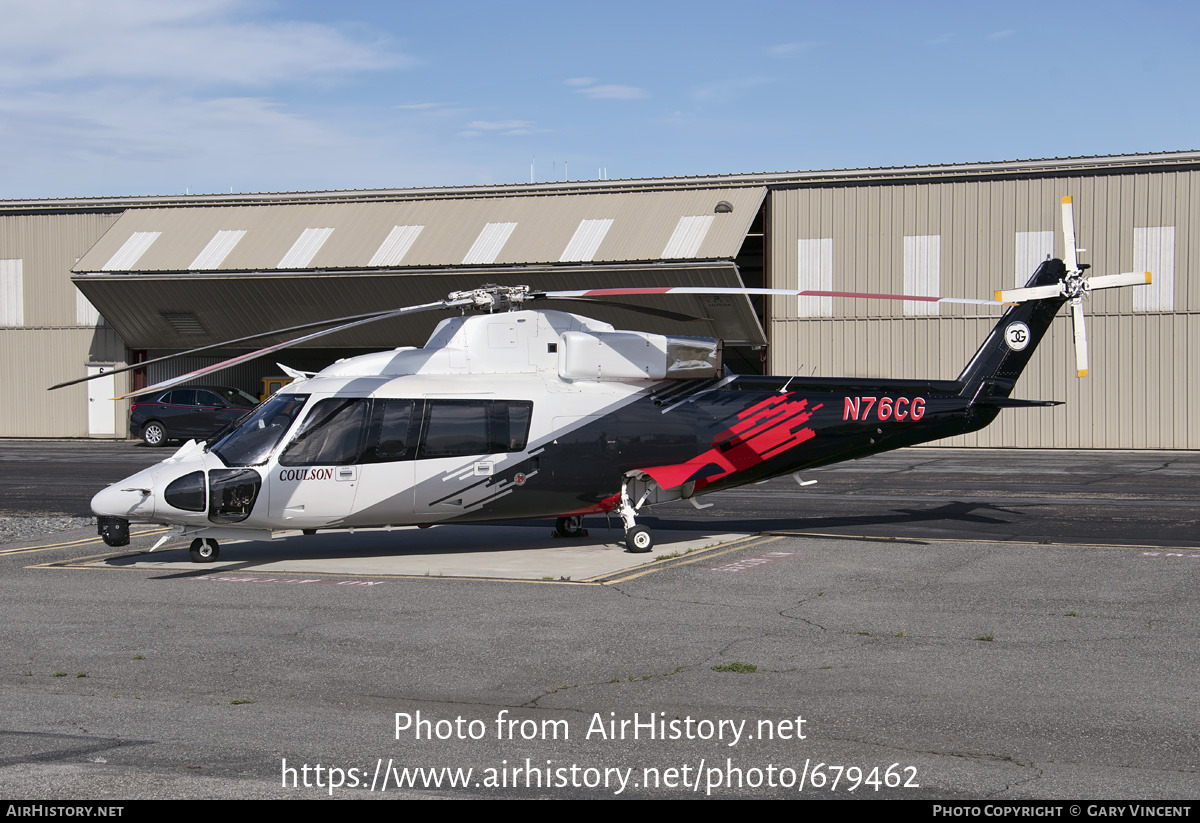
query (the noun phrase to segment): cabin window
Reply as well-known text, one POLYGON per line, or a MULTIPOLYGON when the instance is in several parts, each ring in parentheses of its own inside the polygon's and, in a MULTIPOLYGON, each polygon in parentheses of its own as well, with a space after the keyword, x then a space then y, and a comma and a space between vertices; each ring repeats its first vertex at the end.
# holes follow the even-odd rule
POLYGON ((424 430, 416 459, 428 459, 500 453, 524 450, 527 441, 533 403, 524 401, 460 400, 429 400, 426 405, 424 430))
POLYGON ((361 455, 370 402, 367 398, 330 398, 317 402, 302 424, 296 436, 281 454, 279 464, 285 466, 342 465, 356 463, 361 455))
POLYGON ((405 399, 379 399, 375 402, 362 463, 392 462, 413 459, 416 451, 416 438, 420 422, 419 411, 415 427, 413 421, 414 401, 405 399))
POLYGON ((527 443, 533 403, 526 401, 448 399, 422 400, 383 398, 327 398, 317 402, 299 426, 296 436, 284 449, 279 459, 281 466, 317 466, 382 463, 524 451, 527 443))

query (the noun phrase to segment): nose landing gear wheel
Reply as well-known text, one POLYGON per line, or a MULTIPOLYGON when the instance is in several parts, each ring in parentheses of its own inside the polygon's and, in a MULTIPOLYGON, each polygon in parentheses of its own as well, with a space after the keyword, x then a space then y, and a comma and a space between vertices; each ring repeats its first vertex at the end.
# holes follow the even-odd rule
POLYGON ((629 551, 633 553, 644 553, 648 552, 653 548, 654 542, 650 530, 643 526, 636 526, 626 531, 626 544, 629 551))
POLYGON ((197 538, 191 543, 189 551, 192 561, 196 563, 210 563, 216 561, 219 555, 219 547, 216 540, 209 538, 197 538))

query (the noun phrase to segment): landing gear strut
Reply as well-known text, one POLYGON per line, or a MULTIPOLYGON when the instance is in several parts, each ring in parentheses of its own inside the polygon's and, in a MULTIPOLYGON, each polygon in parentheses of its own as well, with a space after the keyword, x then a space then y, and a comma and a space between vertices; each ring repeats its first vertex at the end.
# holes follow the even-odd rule
POLYGON ((192 561, 196 563, 210 563, 216 561, 219 555, 219 546, 216 540, 209 538, 198 538, 192 541, 189 551, 192 561))
POLYGON ((650 551, 654 544, 653 535, 647 527, 636 525, 636 515, 652 490, 653 484, 648 484, 645 492, 634 506, 629 495, 629 485, 632 478, 627 476, 622 479, 620 504, 616 510, 622 521, 625 528, 625 540, 628 551, 632 553, 645 553, 650 551))

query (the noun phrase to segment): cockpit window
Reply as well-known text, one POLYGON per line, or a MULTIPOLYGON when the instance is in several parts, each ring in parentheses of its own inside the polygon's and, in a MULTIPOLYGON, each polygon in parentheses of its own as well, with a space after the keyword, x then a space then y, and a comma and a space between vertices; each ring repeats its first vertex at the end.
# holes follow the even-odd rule
POLYGON ((362 450, 362 442, 371 401, 365 398, 330 398, 318 402, 303 423, 297 435, 281 454, 279 464, 285 466, 345 465, 357 462, 362 450))
POLYGON ((212 442, 209 450, 217 455, 227 466, 236 467, 260 465, 264 463, 309 399, 308 394, 277 394, 261 405, 248 416, 233 430, 212 442))

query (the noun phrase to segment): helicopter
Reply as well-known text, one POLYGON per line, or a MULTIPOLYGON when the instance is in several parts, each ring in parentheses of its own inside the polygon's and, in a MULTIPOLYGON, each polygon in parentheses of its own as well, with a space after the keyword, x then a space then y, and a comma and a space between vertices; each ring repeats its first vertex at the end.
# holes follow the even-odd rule
POLYGON ((684 499, 699 509, 702 495, 789 474, 802 486, 801 471, 981 429, 1006 408, 1057 406, 1059 401, 1025 400, 1010 396, 1018 378, 1063 305, 1071 303, 1078 376, 1088 373, 1082 302, 1093 290, 1151 282, 1150 272, 1086 277, 1078 259, 1069 197, 1062 200, 1066 258, 1041 262, 1024 288, 996 292, 993 300, 778 289, 680 287, 537 291, 524 286, 488 286, 451 294, 444 300, 284 329, 306 333, 128 394, 137 397, 346 328, 408 313, 448 309, 462 312, 439 323, 426 344, 345 358, 314 374, 282 367, 294 380, 237 422, 203 442, 190 441, 165 460, 97 493, 91 502, 100 535, 109 546, 127 546, 131 521, 171 527, 152 550, 175 538, 191 538, 190 557, 199 563, 216 561, 221 539, 269 539, 277 532, 553 518, 560 536, 580 536, 585 514, 618 514, 629 552, 650 552, 655 537, 637 518, 647 506, 684 499), (726 372, 720 340, 620 330, 584 315, 541 306, 635 295, 683 293, 861 297, 1006 306, 1005 312, 954 381, 739 375, 726 372))

